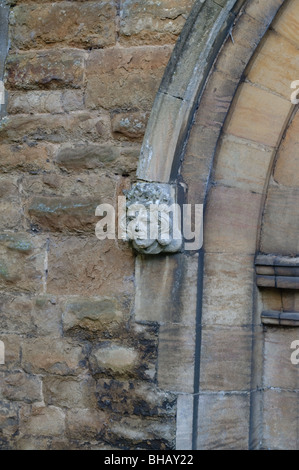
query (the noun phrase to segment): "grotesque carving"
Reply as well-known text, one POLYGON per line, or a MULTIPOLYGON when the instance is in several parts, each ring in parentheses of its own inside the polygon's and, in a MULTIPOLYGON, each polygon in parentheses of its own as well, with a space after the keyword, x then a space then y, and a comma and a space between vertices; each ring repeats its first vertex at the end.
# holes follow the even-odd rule
POLYGON ((121 222, 122 230, 126 232, 126 239, 132 242, 132 246, 137 252, 145 254, 173 253, 179 251, 182 245, 182 240, 179 217, 180 211, 174 200, 174 188, 168 184, 148 183, 137 183, 133 188, 128 191, 124 191, 126 198, 126 213, 121 222))

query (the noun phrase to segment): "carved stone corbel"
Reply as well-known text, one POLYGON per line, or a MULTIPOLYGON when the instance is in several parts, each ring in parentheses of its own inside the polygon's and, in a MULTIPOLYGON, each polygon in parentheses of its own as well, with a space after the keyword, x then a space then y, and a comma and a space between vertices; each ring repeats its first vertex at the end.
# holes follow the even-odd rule
POLYGON ((181 251, 182 245, 182 239, 179 207, 176 203, 177 195, 177 189, 174 185, 155 183, 143 183, 139 182, 133 186, 130 190, 124 192, 126 199, 126 212, 121 221, 121 228, 126 235, 124 238, 131 243, 134 249, 139 253, 146 254, 175 253, 181 251))

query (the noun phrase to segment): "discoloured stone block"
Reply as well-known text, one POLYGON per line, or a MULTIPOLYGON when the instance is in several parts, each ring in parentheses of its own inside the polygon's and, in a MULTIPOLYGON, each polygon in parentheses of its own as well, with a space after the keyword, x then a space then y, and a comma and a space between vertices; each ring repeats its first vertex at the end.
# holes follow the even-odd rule
POLYGON ((11 372, 4 377, 1 381, 2 382, 0 394, 7 400, 14 401, 21 401, 27 403, 42 402, 43 398, 42 393, 42 383, 40 378, 36 376, 25 374, 23 371, 19 370, 14 372, 11 372))
POLYGON ((108 419, 105 413, 91 409, 73 409, 68 411, 66 417, 66 421, 67 435, 72 439, 77 440, 79 436, 84 436, 84 438, 89 440, 94 439, 101 433, 103 429, 107 424, 108 419))

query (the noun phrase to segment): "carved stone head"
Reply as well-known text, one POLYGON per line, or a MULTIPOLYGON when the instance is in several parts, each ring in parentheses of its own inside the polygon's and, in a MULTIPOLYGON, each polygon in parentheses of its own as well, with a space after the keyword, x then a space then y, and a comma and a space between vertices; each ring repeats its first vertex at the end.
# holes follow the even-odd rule
POLYGON ((127 240, 132 242, 132 246, 137 252, 145 254, 158 254, 162 252, 169 253, 178 252, 182 244, 182 239, 177 218, 177 214, 173 188, 169 185, 156 183, 137 183, 134 187, 124 193, 126 197, 126 214, 121 223, 122 229, 126 231, 127 236, 127 240))

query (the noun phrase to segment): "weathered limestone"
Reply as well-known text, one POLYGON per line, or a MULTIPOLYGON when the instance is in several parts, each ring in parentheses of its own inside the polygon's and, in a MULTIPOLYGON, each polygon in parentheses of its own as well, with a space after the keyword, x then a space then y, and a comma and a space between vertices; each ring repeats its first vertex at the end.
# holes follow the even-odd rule
POLYGON ((12 372, 1 378, 1 390, 0 394, 3 398, 7 400, 20 402, 21 401, 27 403, 42 402, 43 398, 42 393, 42 383, 40 378, 36 376, 25 374, 23 371, 19 370, 18 371, 12 372))
POLYGON ((65 416, 64 412, 60 409, 52 406, 48 407, 38 407, 36 406, 31 409, 27 406, 21 410, 20 425, 20 431, 21 435, 25 435, 46 436, 60 436, 64 433, 65 427, 65 416))
POLYGON ((28 373, 32 373, 41 374, 46 372, 58 375, 75 375, 82 371, 82 366, 80 369, 80 364, 84 359, 84 355, 82 351, 82 346, 73 344, 69 341, 64 339, 52 337, 41 337, 39 338, 29 338, 23 340, 22 349, 22 368, 28 373))

